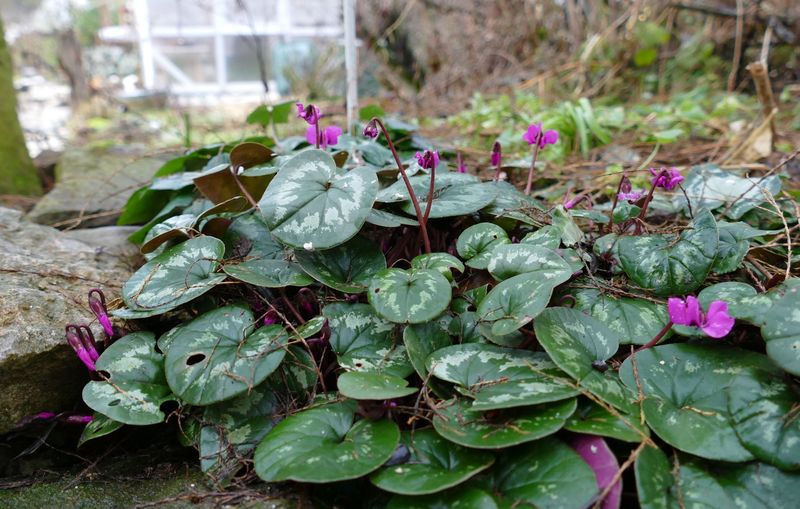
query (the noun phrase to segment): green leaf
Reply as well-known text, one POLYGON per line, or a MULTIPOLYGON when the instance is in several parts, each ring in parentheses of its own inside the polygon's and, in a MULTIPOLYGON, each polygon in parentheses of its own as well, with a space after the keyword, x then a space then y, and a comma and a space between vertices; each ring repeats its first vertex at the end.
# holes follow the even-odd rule
POLYGON ((629 414, 635 413, 636 394, 623 385, 612 370, 601 371, 592 366, 597 363, 604 363, 617 352, 620 339, 619 334, 613 331, 601 322, 575 309, 565 308, 547 308, 537 319, 534 324, 537 339, 556 364, 576 381, 578 385, 607 403, 629 414))
POLYGON ((288 118, 292 108, 295 103, 294 99, 272 105, 260 105, 247 116, 246 121, 249 124, 258 124, 266 128, 270 123, 281 124, 288 123, 288 118))
POLYGON ((501 336, 512 333, 535 318, 545 309, 549 302, 555 285, 563 281, 559 278, 554 280, 548 279, 535 272, 518 275, 505 280, 495 286, 481 302, 477 311, 478 315, 482 321, 494 322, 491 326, 491 331, 493 335, 501 336))
POLYGON ((366 221, 371 224, 378 226, 390 228, 394 228, 406 225, 407 226, 418 226, 418 221, 403 216, 397 215, 381 209, 372 209, 369 214, 366 221))
POLYGON ((200 236, 175 246, 152 259, 138 270, 122 287, 122 297, 128 307, 135 311, 142 311, 154 314, 161 314, 192 300, 208 291, 225 279, 225 274, 214 274, 224 253, 224 244, 216 238, 205 236, 200 236))
POLYGON ((347 241, 358 233, 372 209, 378 189, 377 176, 369 167, 361 167, 345 172, 337 168, 332 157, 322 150, 311 149, 297 154, 283 165, 266 190, 259 204, 261 211, 272 234, 282 242, 292 247, 309 250, 331 248, 347 241))
POLYGON ((396 423, 387 420, 373 421, 365 419, 354 422, 357 405, 355 401, 329 403, 307 409, 288 417, 272 429, 257 448, 255 455, 255 469, 260 478, 268 482, 291 480, 301 482, 324 483, 359 478, 377 469, 391 457, 399 441, 400 433, 396 423))
POLYGON ((435 411, 433 422, 434 427, 439 434, 451 442, 467 447, 479 449, 500 449, 536 440, 555 433, 563 427, 566 421, 576 409, 576 399, 571 399, 539 405, 513 408, 488 412, 482 412, 472 409, 468 401, 457 398, 442 403, 435 411))
POLYGON ((400 442, 407 446, 410 453, 408 461, 402 464, 385 467, 370 475, 370 481, 379 488, 394 493, 406 495, 425 495, 439 492, 465 482, 471 477, 492 465, 494 458, 491 453, 472 450, 455 445, 443 439, 433 430, 429 428, 410 432, 403 432, 400 442))
POLYGON ((726 389, 728 394, 728 408, 730 412, 734 429, 742 445, 758 459, 786 470, 795 470, 800 468, 800 420, 797 416, 798 387, 780 376, 764 372, 758 372, 751 376, 740 376, 726 389))
POLYGON ((657 48, 649 47, 637 50, 634 56, 634 64, 638 67, 646 67, 652 64, 657 59, 658 53, 657 48))
POLYGON ((583 240, 584 234, 580 227, 576 224, 568 210, 565 209, 563 205, 557 205, 551 213, 552 221, 553 226, 561 232, 561 241, 566 247, 571 247, 583 240))
POLYGON ((766 353, 777 365, 793 375, 800 376, 800 310, 800 279, 794 278, 784 282, 780 291, 783 295, 777 299, 766 314, 761 332, 766 344, 766 353))
POLYGON ((560 246, 561 240, 561 231, 556 227, 552 225, 545 225, 539 229, 526 235, 520 242, 522 244, 529 244, 539 246, 550 249, 556 249, 560 246))
POLYGON ((456 245, 457 251, 460 257, 466 260, 466 265, 472 268, 479 269, 485 269, 492 257, 491 253, 498 245, 509 244, 511 242, 506 233, 502 228, 492 223, 479 223, 466 229, 459 235, 456 245))
POLYGON ((635 353, 625 361, 620 369, 621 380, 632 390, 638 391, 640 387, 645 398, 642 407, 647 424, 662 440, 685 452, 709 459, 734 462, 750 461, 754 457, 741 444, 735 433, 728 408, 725 389, 739 376, 751 376, 752 371, 775 371, 766 356, 738 349, 685 344, 669 344, 655 347, 635 353), (635 360, 638 377, 634 376, 633 364, 635 360))
MULTIPOLYGON (((767 201, 762 190, 774 195, 779 194, 781 187, 780 178, 776 175, 760 178, 744 178, 723 170, 714 164, 703 164, 692 168, 683 184, 685 191, 691 202, 692 209, 696 211, 702 208, 714 209, 732 204, 730 208, 725 215, 735 220, 740 219, 744 214, 767 201)), ((685 197, 680 193, 673 199, 677 205, 686 208, 685 197)))
POLYGON ((323 251, 298 251, 295 256, 301 267, 311 276, 318 281, 336 290, 346 293, 364 293, 375 275, 386 268, 386 260, 379 247, 369 240, 361 236, 356 236, 339 246, 323 251))
POLYGON ((386 374, 356 371, 350 371, 340 375, 337 381, 338 390, 345 397, 358 400, 383 400, 399 398, 415 393, 419 390, 414 387, 408 387, 408 381, 402 378, 386 374))
POLYGON ((521 502, 532 504, 539 509, 577 509, 587 507, 598 493, 597 483, 594 472, 572 448, 555 438, 547 438, 505 452, 500 456, 492 473, 496 490, 515 503, 521 502))
POLYGON ((678 238, 670 234, 665 234, 619 237, 617 244, 619 261, 623 270, 634 283, 660 296, 686 295, 698 288, 705 280, 713 266, 718 247, 718 233, 716 223, 713 216, 706 208, 697 212, 693 221, 687 230, 683 231, 678 238))
POLYGON ((405 327, 403 333, 403 340, 410 362, 421 379, 425 380, 428 375, 428 370, 426 366, 426 361, 433 352, 452 344, 450 336, 439 321, 432 321, 420 324, 410 324, 405 327))
POLYGON ((773 233, 777 233, 777 230, 761 230, 753 228, 746 223, 742 222, 731 223, 723 221, 718 222, 719 234, 719 244, 717 257, 711 270, 717 274, 725 274, 738 269, 748 251, 750 244, 749 239, 750 239, 773 233))
POLYGON ((620 339, 620 344, 633 344, 642 345, 648 342, 660 332, 669 320, 666 305, 656 303, 642 299, 627 297, 616 298, 594 289, 575 288, 570 292, 575 298, 575 308, 588 313, 594 318, 606 324, 613 331, 619 333, 620 339))
POLYGON ((370 304, 379 315, 395 323, 421 323, 426 322, 438 316, 448 307, 451 297, 451 285, 439 271, 428 269, 416 269, 406 270, 390 268, 382 271, 375 275, 369 287, 368 296, 370 304))
POLYGON ((439 379, 459 385, 460 392, 472 399, 472 409, 482 411, 531 405, 568 399, 578 394, 575 389, 564 383, 564 375, 544 353, 499 347, 487 344, 471 343, 467 344, 449 346, 438 350, 428 357, 427 364, 429 372, 439 379))
POLYGON ((436 252, 438 253, 432 253, 419 255, 412 259, 411 264, 412 269, 431 269, 439 272, 450 281, 454 280, 450 269, 455 269, 462 273, 465 269, 464 264, 454 256, 447 253, 436 252))
MULTIPOLYGON (((436 173, 434 180, 434 197, 429 215, 430 219, 463 216, 477 211, 492 203, 497 193, 496 189, 488 183, 481 182, 478 178, 468 174, 451 172, 442 174, 436 173)), ((427 207, 427 192, 418 195, 420 210, 424 215, 427 207)), ((402 203, 402 208, 408 214, 415 214, 413 203, 409 200, 402 203)), ((422 179, 427 190, 429 183, 429 175, 413 177, 409 180, 422 179)))
POLYGON ((223 267, 224 272, 230 276, 256 286, 271 288, 290 286, 305 286, 311 284, 313 280, 303 272, 300 266, 291 260, 293 252, 280 244, 270 233, 262 218, 257 214, 249 214, 237 218, 230 227, 224 239, 226 244, 226 257, 243 260, 235 265, 227 261, 223 267))
POLYGON ((164 376, 164 357, 155 350, 156 343, 154 335, 149 332, 135 332, 127 335, 117 341, 104 351, 96 363, 97 372, 109 374, 106 380, 89 382, 83 389, 83 400, 90 408, 114 420, 125 424, 140 425, 156 424, 162 422, 166 416, 160 409, 161 404, 174 398, 164 376))
POLYGON ((92 421, 86 425, 79 439, 78 447, 91 440, 105 436, 119 429, 125 425, 98 412, 95 412, 92 417, 92 421))
POLYGON ((563 258, 550 249, 538 246, 520 243, 501 245, 491 251, 491 259, 486 267, 494 278, 500 281, 522 274, 535 274, 543 280, 548 282, 554 287, 568 280, 571 276, 573 271, 563 258))
POLYGON ((262 383, 253 390, 227 401, 206 407, 202 420, 202 426, 200 432, 199 448, 202 471, 212 476, 218 481, 230 478, 242 467, 242 458, 247 456, 273 427, 278 419, 276 412, 277 401, 273 388, 267 383, 262 383))
POLYGON ((441 493, 424 496, 396 496, 391 499, 385 509, 499 509, 493 497, 485 491, 474 487, 460 487, 441 493))
POLYGON ((404 378, 414 371, 406 356, 404 346, 395 344, 390 334, 394 329, 394 325, 375 314, 371 306, 363 304, 334 303, 323 307, 323 315, 327 318, 331 334, 330 343, 340 366, 347 370, 385 373, 404 378))
POLYGON ((289 338, 280 325, 268 325, 255 330, 255 320, 251 311, 245 307, 232 305, 212 310, 179 327, 171 336, 171 344, 167 352, 165 367, 168 382, 173 391, 186 402, 195 405, 208 405, 233 398, 259 384, 277 368, 286 353, 285 348, 289 338))
POLYGON ((581 399, 577 410, 566 423, 565 429, 578 433, 608 437, 627 442, 640 442, 644 436, 649 436, 649 428, 639 423, 639 417, 625 414, 614 415, 607 410, 593 402, 581 399))
POLYGON ((666 509, 671 506, 669 494, 673 480, 670 465, 666 455, 655 446, 646 446, 636 458, 634 465, 638 498, 642 509, 666 509))

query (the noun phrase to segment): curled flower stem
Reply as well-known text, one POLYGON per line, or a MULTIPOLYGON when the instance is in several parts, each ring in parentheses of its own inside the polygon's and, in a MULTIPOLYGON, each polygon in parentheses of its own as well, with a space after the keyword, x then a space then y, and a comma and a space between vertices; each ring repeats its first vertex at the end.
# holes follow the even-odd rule
POLYGON ((651 340, 637 349, 633 352, 634 354, 638 352, 652 347, 658 344, 659 342, 673 326, 673 323, 670 319, 666 324, 656 336, 651 340))
POLYGON ((524 194, 529 197, 532 187, 533 180, 533 176, 535 169, 535 165, 540 147, 539 144, 542 134, 541 133, 537 139, 537 143, 534 144, 534 148, 533 153, 531 165, 529 171, 527 182, 524 194))
POLYGON ((622 177, 621 177, 615 195, 614 193, 613 201, 610 213, 608 227, 608 232, 613 234, 613 230, 614 220, 613 215, 616 207, 618 203, 618 198, 621 191, 622 186, 626 179, 626 175, 623 173, 622 177))
MULTIPOLYGON (((380 128, 394 157, 396 163, 406 186, 417 216, 426 254, 431 253, 430 243, 424 217, 421 211, 419 203, 404 168, 391 139, 382 121, 378 117, 374 117, 371 121, 376 123, 380 128)), ((433 186, 433 173, 431 181, 433 186)))
POLYGON ((427 231, 427 223, 430 213, 432 206, 432 202, 434 198, 435 171, 435 163, 430 170, 430 182, 429 189, 426 201, 426 207, 423 218, 424 223, 427 231))
POLYGON ((649 192, 638 217, 640 221, 644 222, 645 218, 648 208, 653 196, 655 188, 657 187, 657 184, 662 177, 666 177, 669 173, 668 170, 664 169, 654 178, 649 192))

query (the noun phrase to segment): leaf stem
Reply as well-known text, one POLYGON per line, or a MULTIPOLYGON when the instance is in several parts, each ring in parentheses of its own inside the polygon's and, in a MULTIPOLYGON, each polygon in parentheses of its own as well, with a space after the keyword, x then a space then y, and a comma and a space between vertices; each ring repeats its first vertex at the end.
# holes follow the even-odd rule
MULTIPOLYGON (((378 117, 374 117, 371 121, 376 123, 381 129, 394 158, 407 189, 416 213, 423 240, 425 251, 427 255, 431 252, 430 243, 425 222, 427 217, 422 214, 419 203, 410 181, 401 162, 393 143, 382 121, 378 117)), ((431 180, 433 186, 433 174, 431 180)))

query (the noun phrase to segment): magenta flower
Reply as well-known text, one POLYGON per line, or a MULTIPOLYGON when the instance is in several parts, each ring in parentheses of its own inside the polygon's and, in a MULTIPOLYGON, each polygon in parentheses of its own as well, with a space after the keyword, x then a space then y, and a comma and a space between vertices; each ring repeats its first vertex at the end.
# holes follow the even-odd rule
POLYGON ((83 363, 89 371, 94 372, 96 369, 92 356, 86 348, 84 344, 83 338, 79 328, 74 325, 68 325, 66 328, 66 338, 69 345, 75 352, 77 356, 83 363))
POLYGON ((459 152, 457 157, 458 161, 457 171, 460 173, 467 173, 467 168, 463 161, 463 159, 461 153, 459 152))
POLYGON ((89 291, 88 298, 89 307, 98 320, 108 338, 110 339, 114 337, 114 328, 109 318, 105 298, 103 293, 100 289, 94 288, 89 291))
POLYGON ((644 190, 638 191, 622 192, 618 193, 618 200, 632 201, 636 201, 640 199, 645 195, 645 191, 644 190))
MULTIPOLYGON (((339 136, 342 134, 342 128, 332 125, 327 127, 320 132, 320 141, 319 146, 323 149, 337 144, 339 136)), ((307 127, 306 135, 306 139, 309 144, 315 145, 316 128, 313 124, 307 127)))
POLYGON ((668 169, 662 167, 661 169, 651 168, 649 170, 654 179, 650 180, 655 187, 660 187, 666 190, 672 190, 685 179, 675 167, 668 169))
POLYGON ((540 149, 543 149, 546 145, 555 144, 558 140, 558 132, 554 130, 543 131, 542 124, 540 121, 539 123, 531 124, 522 138, 530 145, 538 144, 540 149))
POLYGON ((491 165, 495 166, 499 166, 501 163, 502 152, 501 145, 499 141, 495 141, 492 148, 491 159, 491 165))
POLYGON ((422 153, 418 152, 414 155, 420 167, 424 168, 429 170, 435 168, 439 163, 439 155, 437 151, 433 151, 429 149, 422 153))
POLYGON ((363 130, 363 136, 373 139, 377 137, 379 133, 376 121, 372 118, 366 125, 363 130))
POLYGON ((296 103, 297 111, 297 116, 302 119, 306 121, 310 125, 316 125, 321 117, 321 112, 319 108, 312 104, 305 106, 301 103, 296 103))
POLYGON ((670 321, 675 324, 700 327, 707 336, 714 338, 721 338, 727 335, 732 329, 736 320, 728 314, 728 304, 724 301, 718 300, 711 302, 706 313, 703 312, 697 298, 689 295, 685 300, 677 297, 670 297, 667 304, 670 321))

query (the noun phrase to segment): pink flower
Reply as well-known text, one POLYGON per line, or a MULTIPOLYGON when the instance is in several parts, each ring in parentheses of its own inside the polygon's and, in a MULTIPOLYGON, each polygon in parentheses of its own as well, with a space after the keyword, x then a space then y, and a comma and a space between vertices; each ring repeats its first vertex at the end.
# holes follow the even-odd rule
POLYGON ((375 119, 371 119, 366 125, 363 130, 363 136, 370 138, 377 138, 379 133, 377 123, 375 119))
POLYGON ((558 140, 559 136, 557 131, 553 130, 549 130, 543 133, 542 123, 540 121, 539 123, 531 124, 522 138, 530 145, 538 144, 540 149, 543 149, 546 145, 555 144, 558 140))
POLYGON ((89 415, 73 415, 68 417, 63 421, 68 424, 87 424, 93 421, 93 416, 89 415))
MULTIPOLYGON (((320 148, 327 148, 328 146, 337 145, 339 136, 342 134, 342 129, 337 126, 334 125, 327 127, 320 132, 320 148)), ((306 139, 310 145, 315 145, 316 128, 313 124, 307 127, 306 135, 306 139)))
POLYGON ((439 163, 439 155, 437 151, 433 151, 429 149, 422 153, 418 152, 414 155, 420 167, 424 168, 429 170, 435 168, 439 163))
POLYGON ((98 320, 108 338, 110 339, 114 337, 114 327, 109 318, 104 293, 99 288, 94 288, 89 291, 88 298, 89 307, 98 320))
POLYGON ((501 163, 501 158, 502 154, 501 145, 499 141, 495 141, 492 148, 491 159, 491 164, 494 166, 499 166, 501 163))
POLYGON ((668 169, 662 167, 661 169, 651 168, 649 170, 653 178, 651 182, 654 186, 662 188, 666 190, 672 190, 685 179, 675 167, 668 169))
POLYGON ((321 112, 319 108, 312 104, 305 106, 301 103, 296 103, 297 111, 297 116, 302 119, 306 121, 310 125, 316 125, 321 117, 321 112))
POLYGON ((632 191, 630 192, 622 192, 618 193, 618 199, 625 201, 636 201, 640 199, 645 195, 645 191, 632 191))
POLYGON ((700 327, 707 336, 714 338, 721 338, 727 335, 732 329, 736 320, 728 314, 728 304, 724 301, 718 300, 711 302, 706 313, 702 311, 699 301, 693 296, 688 296, 685 300, 677 297, 670 297, 667 304, 670 321, 675 324, 700 327))

